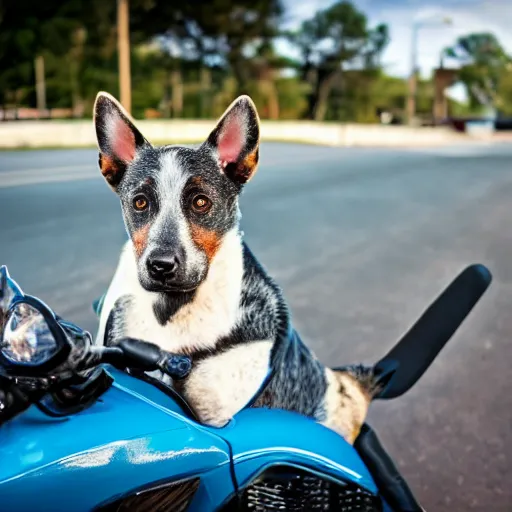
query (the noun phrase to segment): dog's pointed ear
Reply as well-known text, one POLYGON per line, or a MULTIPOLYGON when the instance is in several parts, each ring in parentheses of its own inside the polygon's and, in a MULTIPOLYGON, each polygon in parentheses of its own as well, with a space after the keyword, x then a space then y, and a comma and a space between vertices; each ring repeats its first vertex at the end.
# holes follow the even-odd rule
POLYGON ((259 156, 259 138, 260 134, 258 113, 252 100, 247 96, 243 95, 236 99, 227 109, 207 139, 207 144, 213 148, 222 171, 231 179, 238 184, 242 185, 249 181, 256 172, 259 156))
POLYGON ((98 92, 94 106, 94 122, 99 150, 99 166, 104 177, 110 186, 115 190, 119 184, 129 164, 135 157, 138 150, 143 146, 151 146, 134 125, 129 115, 119 102, 109 94, 105 92, 98 92))

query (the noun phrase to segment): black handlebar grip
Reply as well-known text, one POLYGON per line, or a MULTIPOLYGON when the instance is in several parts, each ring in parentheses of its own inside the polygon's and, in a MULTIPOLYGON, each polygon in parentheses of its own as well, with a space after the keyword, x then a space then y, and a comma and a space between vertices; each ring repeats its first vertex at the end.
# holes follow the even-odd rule
POLYGON ((119 342, 118 345, 122 350, 126 367, 131 367, 146 371, 158 370, 158 364, 162 357, 162 350, 155 344, 132 338, 125 338, 119 342))
POLYGON ((192 368, 192 360, 188 356, 169 353, 163 350, 155 344, 140 340, 131 338, 124 338, 118 345, 123 353, 123 362, 125 366, 144 371, 149 371, 160 370, 174 379, 180 380, 188 376, 192 368))
POLYGON ((490 271, 484 265, 476 264, 468 267, 458 275, 455 279, 430 306, 410 329, 382 360, 376 364, 376 369, 392 364, 399 365, 389 383, 377 397, 383 399, 394 398, 403 394, 417 382, 453 335, 490 285, 492 278, 490 271))

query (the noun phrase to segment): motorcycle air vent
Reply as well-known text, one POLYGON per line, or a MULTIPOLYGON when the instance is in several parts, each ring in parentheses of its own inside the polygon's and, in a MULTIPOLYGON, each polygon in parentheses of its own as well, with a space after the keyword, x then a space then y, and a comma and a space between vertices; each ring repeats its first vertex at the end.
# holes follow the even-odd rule
POLYGON ((148 489, 142 490, 96 508, 96 512, 185 512, 199 486, 200 480, 198 477, 193 479, 169 483, 148 489))
POLYGON ((223 512, 232 512, 236 510, 246 510, 256 512, 269 512, 279 510, 285 510, 289 512, 309 512, 326 511, 353 512, 382 512, 382 506, 381 499, 359 486, 347 483, 336 483, 293 467, 276 466, 267 469, 242 490, 241 497, 235 504, 235 500, 223 509, 223 512))

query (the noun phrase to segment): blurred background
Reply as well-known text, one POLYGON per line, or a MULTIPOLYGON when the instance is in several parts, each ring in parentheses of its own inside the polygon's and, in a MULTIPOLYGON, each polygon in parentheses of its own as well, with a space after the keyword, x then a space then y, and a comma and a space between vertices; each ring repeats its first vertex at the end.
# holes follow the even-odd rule
POLYGON ((138 118, 209 118, 219 116, 237 93, 250 93, 264 119, 307 119, 367 123, 403 123, 440 124, 452 117, 486 116, 500 119, 512 115, 511 37, 506 20, 511 18, 508 0, 452 0, 444 2, 405 0, 380 1, 284 0, 214 0, 210 1, 144 0, 108 1, 56 0, 3 0, 0 9, 0 118, 9 119, 89 117, 97 90, 120 91, 123 103, 138 118))
POLYGON ((0 260, 25 290, 49 303, 59 314, 94 332, 97 324, 90 304, 105 291, 115 270, 125 233, 118 200, 100 176, 90 111, 97 92, 104 89, 119 98, 136 119, 141 131, 153 142, 198 142, 208 135, 216 119, 240 92, 252 95, 262 118, 261 167, 241 198, 242 226, 248 245, 284 289, 297 328, 322 361, 333 366, 379 359, 453 278, 469 263, 485 263, 495 276, 488 292, 422 380, 403 398, 371 406, 370 419, 427 511, 512 511, 512 395, 510 391, 512 311, 512 131, 512 2, 506 0, 364 0, 351 2, 326 0, 117 0, 0 0, 0 245, 0 260))

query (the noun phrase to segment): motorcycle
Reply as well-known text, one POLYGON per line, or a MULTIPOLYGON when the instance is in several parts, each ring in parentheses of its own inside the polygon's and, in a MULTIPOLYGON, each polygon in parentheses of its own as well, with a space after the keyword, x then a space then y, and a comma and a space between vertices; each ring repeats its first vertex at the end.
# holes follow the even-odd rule
MULTIPOLYGON (((423 510, 370 426, 365 424, 353 447, 338 434, 306 417, 287 411, 248 407, 239 412, 224 428, 214 428, 200 424, 183 398, 172 387, 148 375, 158 369, 175 380, 185 378, 191 370, 191 360, 186 356, 165 352, 157 346, 141 340, 124 339, 115 347, 95 347, 89 333, 57 316, 47 304, 23 292, 4 267, 0 269, 0 509, 5 512, 64 511, 169 511, 320 511, 333 510, 350 512, 403 511, 413 512, 423 510)), ((471 265, 457 277, 387 355, 374 366, 392 375, 378 399, 392 399, 402 395, 420 378, 487 289, 493 277, 483 265, 471 265)))

